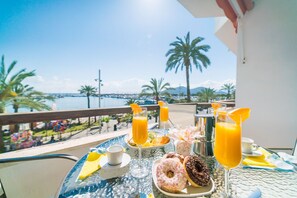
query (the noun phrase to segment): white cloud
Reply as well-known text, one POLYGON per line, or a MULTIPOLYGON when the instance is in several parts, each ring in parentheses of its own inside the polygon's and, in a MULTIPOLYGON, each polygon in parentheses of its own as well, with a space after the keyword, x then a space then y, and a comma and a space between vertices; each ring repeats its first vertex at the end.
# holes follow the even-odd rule
MULTIPOLYGON (((114 81, 106 82, 102 88, 102 93, 140 93, 141 91, 141 86, 145 84, 149 84, 149 81, 146 81, 142 79, 134 78, 118 81, 114 81)), ((208 87, 213 88, 217 90, 220 90, 223 84, 230 83, 236 84, 236 83, 235 79, 227 79, 223 81, 220 81, 222 82, 209 80, 196 84, 191 84, 191 88, 200 87, 208 87)), ((180 85, 176 85, 172 84, 172 87, 177 87, 180 85)))
POLYGON ((203 82, 199 84, 198 85, 198 86, 216 89, 216 90, 220 90, 222 86, 223 85, 227 83, 231 83, 236 84, 236 81, 233 79, 228 79, 220 82, 218 81, 214 81, 208 80, 203 82))
POLYGON ((42 76, 38 75, 35 76, 28 78, 29 79, 25 82, 33 83, 37 83, 44 82, 44 78, 42 76))
MULTIPOLYGON (((220 90, 222 86, 223 85, 227 83, 233 83, 235 85, 236 83, 235 79, 227 79, 223 81, 217 81, 209 80, 199 83, 191 83, 190 81, 190 87, 193 88, 200 87, 213 88, 217 90, 220 90)), ((171 84, 172 87, 185 86, 187 85, 179 84, 171 84)))
MULTIPOLYGON (((81 85, 75 80, 68 78, 61 78, 57 76, 47 77, 48 78, 41 76, 37 76, 33 77, 26 80, 26 83, 34 87, 36 90, 41 91, 47 93, 73 93, 78 92, 78 90, 81 85)), ((112 81, 104 82, 102 87, 101 88, 101 93, 137 93, 141 92, 141 88, 143 84, 148 84, 149 82, 142 79, 134 78, 129 79, 116 81, 112 81)), ((97 89, 97 85, 92 82, 89 83, 94 85, 97 89)))
POLYGON ((118 81, 113 81, 105 82, 102 88, 102 93, 137 93, 141 92, 141 89, 142 85, 147 84, 148 84, 148 82, 144 80, 136 78, 132 78, 130 79, 118 81))
POLYGON ((36 90, 41 91, 46 93, 61 92, 61 93, 66 92, 77 92, 77 86, 74 81, 68 78, 60 78, 57 76, 46 78, 42 76, 34 76, 36 77, 29 78, 25 81, 30 85, 33 86, 36 90))
MULTIPOLYGON (((26 80, 26 83, 36 88, 36 90, 45 92, 46 93, 76 93, 81 85, 76 80, 68 78, 61 78, 57 76, 54 76, 46 78, 42 76, 35 76, 26 80)), ((149 81, 144 80, 139 78, 131 78, 131 79, 103 82, 103 86, 101 88, 101 93, 140 93, 142 85, 149 84, 149 81)), ((220 90, 223 84, 230 83, 236 84, 235 79, 227 79, 223 81, 215 81, 209 80, 199 83, 191 83, 191 88, 201 87, 208 87, 213 88, 217 90, 220 90)), ((171 83, 171 87, 186 86, 183 84, 171 83)), ((90 82, 89 84, 93 84, 97 89, 97 84, 90 82)))

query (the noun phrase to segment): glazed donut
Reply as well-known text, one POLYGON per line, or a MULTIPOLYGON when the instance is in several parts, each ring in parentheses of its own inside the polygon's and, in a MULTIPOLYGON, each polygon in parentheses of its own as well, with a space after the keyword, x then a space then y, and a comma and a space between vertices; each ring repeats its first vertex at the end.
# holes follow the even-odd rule
POLYGON ((208 168, 202 160, 202 159, 197 156, 194 156, 193 155, 185 157, 183 165, 186 172, 186 176, 188 180, 191 184, 192 186, 197 187, 207 186, 209 184, 210 180, 210 176, 208 168))
POLYGON ((185 171, 183 167, 183 166, 178 159, 174 158, 170 158, 166 159, 162 159, 158 165, 157 166, 156 171, 157 181, 157 185, 162 189, 168 192, 172 192, 174 193, 179 192, 185 188, 187 184, 187 180, 185 171))
POLYGON ((184 156, 173 152, 168 152, 170 153, 165 154, 163 158, 165 159, 168 158, 175 158, 179 159, 179 160, 183 165, 184 160, 184 156))

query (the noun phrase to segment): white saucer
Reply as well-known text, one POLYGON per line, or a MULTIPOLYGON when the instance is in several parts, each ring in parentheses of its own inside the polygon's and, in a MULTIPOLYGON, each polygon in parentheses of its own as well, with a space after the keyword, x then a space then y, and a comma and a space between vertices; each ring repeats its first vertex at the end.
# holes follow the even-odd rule
POLYGON ((131 160, 131 156, 126 153, 124 153, 123 156, 122 163, 118 165, 113 166, 108 164, 107 157, 107 156, 102 157, 102 158, 99 162, 99 166, 100 164, 101 168, 98 172, 101 177, 105 179, 108 179, 118 177, 125 174, 125 173, 129 171, 129 164, 131 160))
POLYGON ((259 150, 255 150, 257 151, 253 151, 252 153, 246 153, 242 152, 243 157, 244 156, 251 157, 256 157, 261 156, 264 154, 259 150))

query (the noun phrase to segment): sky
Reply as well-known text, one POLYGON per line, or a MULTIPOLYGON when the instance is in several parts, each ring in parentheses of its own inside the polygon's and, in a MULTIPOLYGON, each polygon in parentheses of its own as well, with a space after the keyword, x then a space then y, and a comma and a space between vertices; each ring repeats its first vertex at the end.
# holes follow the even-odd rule
POLYGON ((25 0, 0 0, 0 56, 5 55, 5 63, 7 67, 14 60, 18 61, 15 71, 25 68, 29 71, 35 70, 37 75, 27 80, 26 83, 32 86, 37 90, 49 93, 77 93, 82 85, 89 85, 97 87, 98 70, 101 69, 101 77, 103 85, 100 93, 140 93, 142 85, 148 84, 151 78, 164 78, 165 82, 169 82, 171 87, 186 86, 185 70, 175 73, 174 70, 165 73, 167 58, 165 54, 171 48, 169 44, 176 40, 177 36, 183 38, 189 31, 192 39, 199 36, 204 38, 203 44, 208 44, 212 48, 206 53, 212 64, 201 72, 195 68, 190 75, 190 88, 201 86, 219 89, 222 84, 230 82, 235 83, 236 73, 236 57, 214 34, 214 18, 195 19, 177 0, 111 0, 107 1, 101 0, 45 0, 41 1, 25 0))

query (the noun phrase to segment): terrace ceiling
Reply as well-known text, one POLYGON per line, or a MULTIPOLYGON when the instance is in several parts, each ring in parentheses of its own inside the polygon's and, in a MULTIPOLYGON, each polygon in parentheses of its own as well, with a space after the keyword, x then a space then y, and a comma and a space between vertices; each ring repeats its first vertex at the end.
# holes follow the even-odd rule
POLYGON ((237 38, 238 18, 242 18, 245 13, 250 10, 254 7, 254 0, 178 0, 194 17, 199 18, 206 18, 215 17, 216 19, 215 35, 234 53, 237 54, 237 38))

